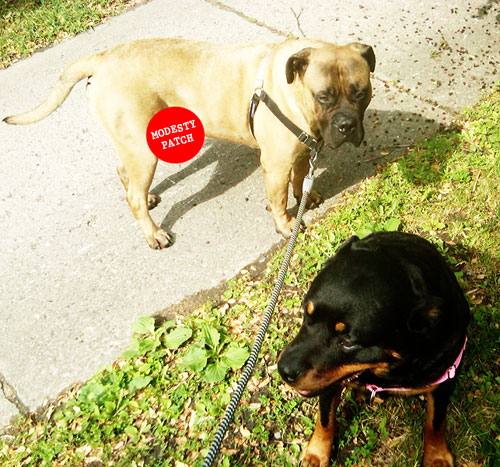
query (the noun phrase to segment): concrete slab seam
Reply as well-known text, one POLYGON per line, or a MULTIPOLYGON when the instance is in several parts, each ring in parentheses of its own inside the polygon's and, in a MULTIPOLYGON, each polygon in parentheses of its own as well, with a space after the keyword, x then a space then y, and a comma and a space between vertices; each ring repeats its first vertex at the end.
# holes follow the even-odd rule
POLYGON ((238 10, 217 0, 203 0, 207 3, 222 10, 230 12, 253 24, 266 29, 275 34, 280 35, 284 37, 290 37, 290 34, 276 28, 268 25, 264 23, 256 18, 253 18, 238 10))
POLYGON ((22 402, 13 386, 9 384, 2 373, 0 371, 0 389, 7 401, 13 404, 21 414, 26 415, 30 412, 29 408, 22 402))
MULTIPOLYGON (((396 83, 391 82, 390 80, 373 74, 373 79, 377 80, 384 84, 384 86, 394 89, 398 92, 411 95, 414 98, 422 102, 432 106, 448 114, 453 117, 457 117, 458 113, 452 109, 437 102, 413 92, 413 90, 396 83)), ((203 0, 207 3, 222 10, 232 13, 253 24, 266 29, 275 34, 280 35, 288 39, 293 33, 288 33, 267 24, 255 18, 249 16, 243 12, 236 9, 218 0, 203 0)), ((293 10, 293 8, 290 8, 291 12, 296 20, 298 29, 304 37, 306 37, 300 25, 300 15, 302 11, 298 13, 293 10)))

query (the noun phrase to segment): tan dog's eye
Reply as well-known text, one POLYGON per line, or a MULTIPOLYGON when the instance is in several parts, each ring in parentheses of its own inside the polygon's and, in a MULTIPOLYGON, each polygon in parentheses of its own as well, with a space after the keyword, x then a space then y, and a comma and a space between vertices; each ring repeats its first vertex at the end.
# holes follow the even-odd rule
POLYGON ((315 96, 316 100, 321 104, 323 105, 327 105, 333 103, 335 99, 335 91, 333 88, 325 91, 318 92, 315 96))
POLYGON ((316 99, 322 104, 327 104, 331 102, 331 96, 330 96, 327 94, 320 94, 316 96, 316 99))
POLYGON ((357 101, 362 101, 366 96, 367 95, 367 91, 364 89, 362 90, 356 90, 352 95, 354 100, 357 101))

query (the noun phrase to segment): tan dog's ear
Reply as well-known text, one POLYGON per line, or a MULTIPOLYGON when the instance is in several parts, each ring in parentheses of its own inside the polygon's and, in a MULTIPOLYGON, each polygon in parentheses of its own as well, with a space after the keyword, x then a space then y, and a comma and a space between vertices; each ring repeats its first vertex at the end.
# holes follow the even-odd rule
POLYGON ((291 55, 288 59, 286 65, 286 75, 287 83, 290 84, 294 81, 296 73, 300 75, 298 76, 302 76, 308 66, 310 53, 311 53, 311 48, 305 48, 295 54, 291 55))
POLYGON ((370 72, 374 72, 375 68, 376 61, 374 52, 371 46, 365 44, 357 43, 352 43, 348 45, 356 49, 366 61, 367 62, 369 66, 370 72))

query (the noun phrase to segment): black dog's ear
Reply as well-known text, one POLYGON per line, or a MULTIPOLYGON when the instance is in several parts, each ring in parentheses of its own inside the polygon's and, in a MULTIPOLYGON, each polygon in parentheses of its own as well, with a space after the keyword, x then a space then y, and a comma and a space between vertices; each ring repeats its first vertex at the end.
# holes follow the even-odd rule
POLYGON ((424 334, 430 332, 438 325, 441 320, 443 310, 444 300, 438 297, 426 296, 420 299, 414 309, 410 313, 407 323, 408 329, 413 332, 420 334, 424 334))
POLYGON ((353 235, 342 243, 338 248, 336 251, 336 254, 340 253, 340 252, 349 248, 356 242, 359 241, 359 237, 358 237, 355 235, 353 235))
POLYGON ((351 43, 349 45, 357 50, 366 61, 368 63, 370 71, 374 73, 376 61, 374 52, 371 46, 365 44, 357 43, 351 43))
POLYGON ((296 73, 300 75, 298 76, 302 76, 306 69, 309 63, 309 57, 311 52, 311 48, 305 48, 300 51, 294 54, 289 57, 286 63, 286 75, 287 83, 290 84, 294 81, 296 73))

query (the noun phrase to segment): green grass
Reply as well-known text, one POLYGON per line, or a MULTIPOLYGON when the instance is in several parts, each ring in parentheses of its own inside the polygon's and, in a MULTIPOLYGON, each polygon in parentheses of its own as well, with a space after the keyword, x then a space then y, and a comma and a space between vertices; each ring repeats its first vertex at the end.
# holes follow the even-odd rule
MULTIPOLYGON (((349 235, 383 229, 398 229, 418 233, 432 241, 449 261, 471 305, 472 315, 464 369, 449 409, 448 430, 450 444, 460 466, 500 466, 500 296, 500 218, 500 89, 495 90, 475 107, 464 112, 460 130, 443 133, 418 146, 348 195, 329 215, 300 234, 287 278, 257 366, 225 439, 219 461, 222 466, 296 465, 301 450, 314 429, 315 401, 304 400, 284 385, 276 371, 276 356, 297 330, 301 320, 300 302, 306 289, 322 264, 349 235)), ((37 415, 21 418, 0 439, 0 463, 4 466, 39 465, 89 465, 142 466, 200 466, 240 373, 230 366, 230 357, 249 349, 268 301, 284 251, 272 257, 263 276, 252 280, 247 272, 229 283, 218 304, 206 304, 176 322, 156 323, 144 318, 133 327, 137 334, 122 359, 98 372, 92 380, 68 391, 37 415)), ((348 466, 416 466, 421 462, 425 403, 417 397, 378 399, 371 406, 363 395, 347 392, 339 409, 337 463, 348 466)))
POLYGON ((0 0, 0 63, 0 68, 4 68, 16 60, 28 56, 38 49, 48 46, 84 31, 102 22, 107 18, 123 12, 128 8, 146 0, 0 0))
MULTIPOLYGON (((301 323, 301 298, 322 264, 349 235, 397 229, 418 233, 432 241, 448 259, 471 304, 472 316, 464 369, 449 409, 448 428, 450 443, 459 466, 500 466, 500 296, 500 189, 500 92, 498 88, 462 116, 462 130, 441 134, 418 146, 349 195, 326 218, 308 228, 295 249, 286 282, 266 338, 259 363, 225 439, 219 461, 222 466, 296 465, 301 450, 314 429, 315 401, 303 400, 285 386, 276 371, 276 357, 301 323)), ((248 274, 229 282, 219 304, 206 304, 178 322, 155 323, 145 318, 134 326, 136 335, 121 360, 100 370, 89 382, 71 388, 38 413, 22 418, 0 435, 0 464, 6 466, 37 465, 200 466, 239 376, 238 367, 249 349, 267 304, 284 251, 271 258, 267 271, 255 280, 248 274)), ((348 391, 339 409, 337 463, 348 466, 413 466, 420 465, 425 404, 418 398, 392 398, 369 405, 365 397, 348 391)), ((39 49, 78 33, 143 0, 46 0, 0 0, 0 68, 39 49)))

